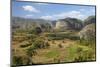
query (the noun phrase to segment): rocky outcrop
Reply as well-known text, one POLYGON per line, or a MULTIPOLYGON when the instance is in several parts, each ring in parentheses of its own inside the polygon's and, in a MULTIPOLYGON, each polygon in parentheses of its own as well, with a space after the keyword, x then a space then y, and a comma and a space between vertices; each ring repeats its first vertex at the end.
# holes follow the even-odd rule
POLYGON ((83 25, 82 26, 82 21, 79 20, 75 18, 64 18, 66 19, 62 19, 56 22, 56 26, 55 29, 60 30, 61 30, 61 29, 66 31, 69 30, 78 30, 82 29, 83 25))
POLYGON ((89 16, 88 18, 84 20, 84 26, 85 26, 92 23, 96 23, 96 16, 89 16))
POLYGON ((95 27, 95 23, 91 23, 93 24, 89 24, 84 27, 79 33, 80 39, 83 39, 88 41, 92 40, 91 41, 95 39, 96 35, 95 32, 96 34, 95 27))
POLYGON ((64 21, 57 21, 56 24, 55 29, 61 29, 66 30, 68 27, 66 22, 64 21))

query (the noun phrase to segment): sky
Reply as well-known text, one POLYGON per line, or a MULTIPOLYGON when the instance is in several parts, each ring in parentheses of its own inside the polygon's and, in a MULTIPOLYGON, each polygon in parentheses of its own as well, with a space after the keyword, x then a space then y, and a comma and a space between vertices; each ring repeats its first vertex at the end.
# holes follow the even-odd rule
POLYGON ((49 3, 43 3, 29 2, 25 2, 13 1, 12 4, 12 16, 19 17, 27 18, 38 19, 54 20, 63 19, 68 17, 81 19, 82 20, 86 19, 88 16, 95 15, 95 6, 89 6, 83 5, 79 5, 65 4, 57 4, 51 3, 53 4, 49 3))

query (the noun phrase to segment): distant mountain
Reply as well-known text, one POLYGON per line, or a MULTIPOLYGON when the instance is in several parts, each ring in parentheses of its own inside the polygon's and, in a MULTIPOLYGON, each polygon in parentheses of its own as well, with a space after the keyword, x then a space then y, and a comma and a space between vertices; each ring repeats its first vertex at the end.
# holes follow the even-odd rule
POLYGON ((89 16, 88 18, 84 20, 84 26, 85 26, 92 23, 96 23, 96 16, 89 16))
POLYGON ((17 29, 30 30, 34 28, 35 27, 39 27, 43 30, 41 31, 54 31, 52 30, 61 31, 74 30, 78 31, 83 30, 84 27, 90 24, 95 23, 96 23, 96 19, 95 16, 89 16, 88 18, 83 21, 80 20, 76 18, 69 18, 71 17, 67 18, 61 19, 54 21, 50 20, 38 19, 30 19, 18 17, 12 17, 12 28, 13 30, 17 29))
POLYGON ((45 29, 43 28, 48 29, 48 27, 51 28, 52 26, 51 21, 47 20, 39 19, 29 19, 17 17, 12 17, 12 28, 15 29, 19 29, 17 28, 21 29, 26 30, 24 29, 29 29, 30 30, 34 28, 35 27, 39 27, 45 29))
POLYGON ((84 39, 88 41, 91 41, 95 39, 96 35, 95 32, 96 34, 96 26, 95 28, 96 24, 96 17, 94 16, 89 16, 86 20, 85 18, 83 25, 84 25, 83 29, 79 32, 79 35, 81 39, 84 39))
POLYGON ((88 41, 91 41, 95 39, 96 35, 95 33, 96 33, 95 23, 91 23, 91 24, 86 25, 79 33, 80 38, 88 41))
POLYGON ((81 20, 74 18, 64 18, 66 19, 61 19, 56 22, 56 26, 55 29, 59 29, 58 30, 60 29, 65 30, 78 30, 82 29, 83 25, 81 20))

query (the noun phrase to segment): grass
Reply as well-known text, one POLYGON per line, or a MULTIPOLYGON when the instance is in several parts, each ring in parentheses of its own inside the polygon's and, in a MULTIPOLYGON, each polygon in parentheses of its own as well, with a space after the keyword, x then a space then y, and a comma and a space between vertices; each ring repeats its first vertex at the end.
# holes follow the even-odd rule
POLYGON ((49 52, 44 55, 48 58, 54 58, 58 57, 60 53, 58 52, 60 51, 54 50, 50 50, 49 52))
POLYGON ((73 45, 68 48, 67 47, 68 55, 66 59, 66 61, 73 62, 75 61, 75 58, 79 58, 80 55, 81 57, 82 58, 85 60, 81 60, 79 61, 84 61, 93 60, 94 59, 93 56, 95 54, 93 49, 88 46, 84 46, 79 44, 75 44, 73 45), (90 57, 90 58, 89 59, 89 57, 90 57))
POLYGON ((78 40, 80 38, 78 36, 73 33, 61 32, 57 32, 59 33, 46 33, 45 36, 48 37, 49 40, 60 40, 68 38, 69 39, 74 40, 78 40))
POLYGON ((76 55, 77 49, 77 45, 73 45, 66 49, 68 51, 68 55, 66 59, 66 60, 71 61, 75 60, 74 59, 75 56, 76 58, 77 53, 76 55))
MULTIPOLYGON (((39 50, 38 48, 37 53, 38 54, 32 57, 33 61, 34 61, 38 64, 41 60, 41 63, 48 63, 52 62, 50 63, 55 63, 59 61, 60 58, 60 62, 74 62, 76 57, 77 59, 81 54, 81 57, 86 59, 87 61, 87 55, 95 55, 95 53, 94 49, 90 48, 89 46, 83 45, 81 44, 83 43, 77 43, 78 39, 75 38, 79 38, 75 35, 74 37, 73 34, 69 33, 71 34, 64 32, 63 33, 59 33, 55 35, 54 33, 49 33, 45 35, 47 35, 46 38, 50 38, 51 39, 50 44, 50 48, 41 49, 39 50), (64 46, 61 48, 59 48, 58 45, 61 44, 64 46), (51 43, 53 41, 56 43, 51 43), (64 43, 62 43, 63 41, 64 40, 64 43), (63 39, 65 38, 65 40, 63 39), (66 40, 67 39, 69 40, 66 40)), ((18 54, 18 55, 25 54, 26 47, 27 49, 29 45, 30 46, 29 44, 24 44, 20 45, 21 42, 20 42, 16 44, 19 44, 17 45, 13 45, 14 49, 16 47, 19 52, 17 50, 18 54), (25 50, 21 48, 24 47, 25 47, 25 50)), ((90 59, 88 60, 96 59, 90 56, 90 59)), ((40 39, 38 36, 36 40, 39 39, 40 39)), ((33 36, 33 38, 31 37, 33 40, 34 38, 33 36)), ((19 40, 18 37, 17 40, 19 40)), ((23 40, 25 39, 23 38, 22 38, 23 40)), ((43 37, 45 37, 44 35, 43 37)), ((38 41, 37 43, 39 43, 38 41)), ((26 37, 27 39, 27 36, 26 37)), ((43 41, 43 38, 42 39, 43 41)))

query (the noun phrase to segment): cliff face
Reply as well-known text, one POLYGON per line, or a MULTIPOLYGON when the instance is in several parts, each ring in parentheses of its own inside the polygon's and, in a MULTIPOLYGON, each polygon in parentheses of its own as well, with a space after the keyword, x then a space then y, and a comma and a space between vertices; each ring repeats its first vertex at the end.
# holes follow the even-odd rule
MULTIPOLYGON (((12 20, 12 29, 14 29, 14 30, 19 28, 20 29, 25 29, 23 30, 29 29, 29 30, 34 28, 35 27, 39 27, 44 31, 52 31, 53 29, 57 31, 65 31, 72 30, 79 31, 83 31, 83 27, 84 28, 87 30, 86 26, 88 25, 96 22, 95 16, 89 16, 88 18, 83 21, 80 20, 76 18, 67 18, 61 19, 54 21, 39 19, 29 19, 25 18, 13 17, 12 20)), ((83 33, 85 33, 84 31, 83 33)))
POLYGON ((96 34, 96 27, 95 29, 96 24, 95 26, 96 22, 96 20, 95 16, 90 16, 86 19, 85 19, 84 23, 84 27, 83 28, 79 33, 80 38, 83 39, 87 40, 91 40, 91 41, 95 39, 96 35, 95 32, 96 34))
POLYGON ((68 27, 66 22, 64 21, 57 21, 56 24, 55 28, 57 29, 61 29, 66 30, 67 28, 68 27))
POLYGON ((66 19, 62 19, 56 22, 56 24, 55 29, 60 30, 61 30, 61 29, 66 31, 69 30, 78 30, 82 29, 83 25, 82 26, 82 21, 77 20, 79 19, 71 18, 64 18, 66 19))
POLYGON ((92 40, 90 41, 94 40, 96 36, 95 31, 95 23, 91 23, 93 24, 89 24, 84 27, 79 33, 81 39, 90 40, 92 40))
POLYGON ((96 21, 96 16, 89 16, 88 18, 84 20, 84 26, 88 25, 89 24, 97 22, 96 21))

